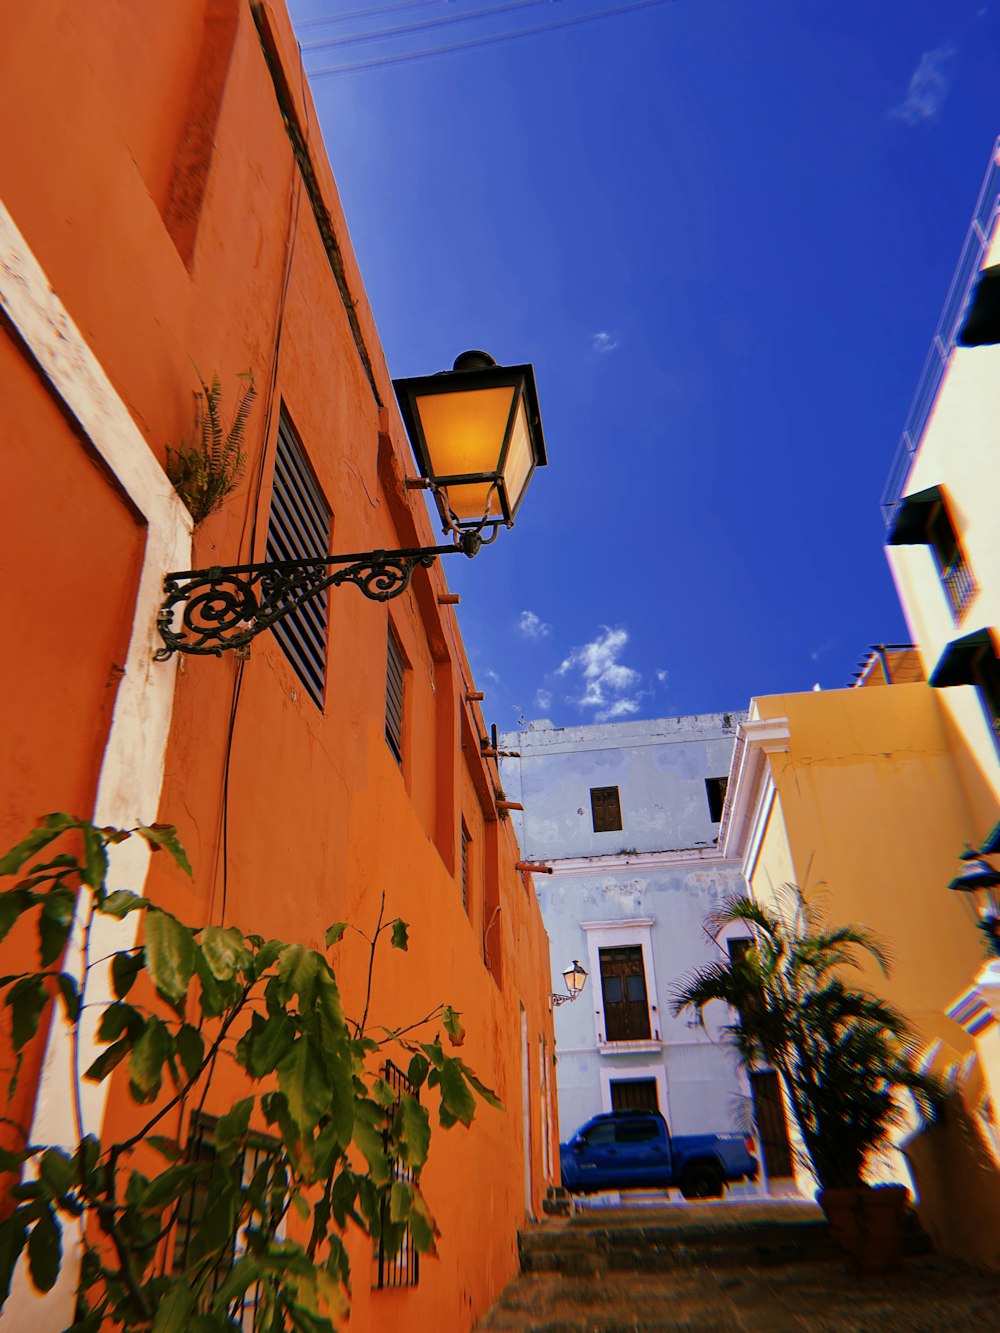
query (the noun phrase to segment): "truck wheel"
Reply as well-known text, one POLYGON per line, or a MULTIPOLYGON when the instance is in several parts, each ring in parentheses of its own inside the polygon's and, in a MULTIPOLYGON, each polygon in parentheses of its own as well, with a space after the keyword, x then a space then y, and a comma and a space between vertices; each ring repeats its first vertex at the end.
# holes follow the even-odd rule
POLYGON ((681 1184, 681 1191, 684 1199, 700 1199, 721 1197, 723 1193, 723 1182, 717 1169, 708 1164, 691 1167, 685 1172, 681 1184))

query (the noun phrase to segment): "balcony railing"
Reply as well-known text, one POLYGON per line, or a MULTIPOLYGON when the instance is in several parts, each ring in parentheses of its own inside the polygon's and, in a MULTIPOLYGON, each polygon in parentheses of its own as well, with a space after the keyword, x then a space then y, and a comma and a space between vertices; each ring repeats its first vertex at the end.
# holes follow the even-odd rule
POLYGON ((956 622, 960 619, 977 591, 977 586, 963 554, 959 553, 950 565, 941 569, 941 580, 949 600, 956 622))
POLYGON ((993 157, 981 190, 975 211, 945 303, 892 464, 881 502, 882 515, 888 528, 891 524, 912 464, 928 422, 962 323, 971 290, 981 268, 1000 213, 1000 137, 994 146, 993 157))

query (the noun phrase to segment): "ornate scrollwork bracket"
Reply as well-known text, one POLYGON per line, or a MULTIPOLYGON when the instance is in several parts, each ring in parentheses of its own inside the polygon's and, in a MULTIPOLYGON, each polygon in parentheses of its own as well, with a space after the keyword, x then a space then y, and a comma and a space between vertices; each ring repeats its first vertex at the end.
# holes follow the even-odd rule
POLYGON ((385 602, 406 592, 417 565, 430 566, 437 556, 453 553, 475 556, 482 542, 475 533, 464 533, 456 545, 356 553, 299 561, 271 562, 170 573, 164 579, 165 595, 156 624, 165 645, 154 654, 155 661, 167 661, 175 652, 220 656, 226 650, 244 648, 252 639, 327 589, 351 583, 371 600, 385 602))

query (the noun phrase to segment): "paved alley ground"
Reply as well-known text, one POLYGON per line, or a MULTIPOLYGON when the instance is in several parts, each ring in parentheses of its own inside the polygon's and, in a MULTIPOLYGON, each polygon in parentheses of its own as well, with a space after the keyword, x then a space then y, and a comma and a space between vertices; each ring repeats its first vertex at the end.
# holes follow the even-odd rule
POLYGON ((796 1202, 754 1203, 711 1202, 641 1210, 597 1210, 541 1224, 521 1234, 522 1273, 478 1326, 480 1333, 649 1333, 655 1330, 688 1330, 692 1333, 849 1333, 960 1333, 1000 1329, 1000 1274, 985 1274, 930 1253, 928 1240, 916 1228, 909 1237, 903 1271, 886 1277, 857 1278, 848 1274, 829 1238, 825 1220, 816 1205, 796 1202))

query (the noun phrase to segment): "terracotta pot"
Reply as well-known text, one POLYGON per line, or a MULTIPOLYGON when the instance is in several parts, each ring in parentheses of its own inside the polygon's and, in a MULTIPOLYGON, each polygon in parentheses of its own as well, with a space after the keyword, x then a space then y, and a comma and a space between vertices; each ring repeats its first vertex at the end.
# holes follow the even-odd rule
POLYGON ((846 1189, 829 1189, 820 1191, 817 1199, 828 1221, 833 1239, 840 1249, 850 1270, 859 1274, 880 1274, 897 1270, 902 1266, 904 1233, 909 1197, 907 1187, 900 1185, 890 1185, 875 1188, 864 1186, 846 1189))

